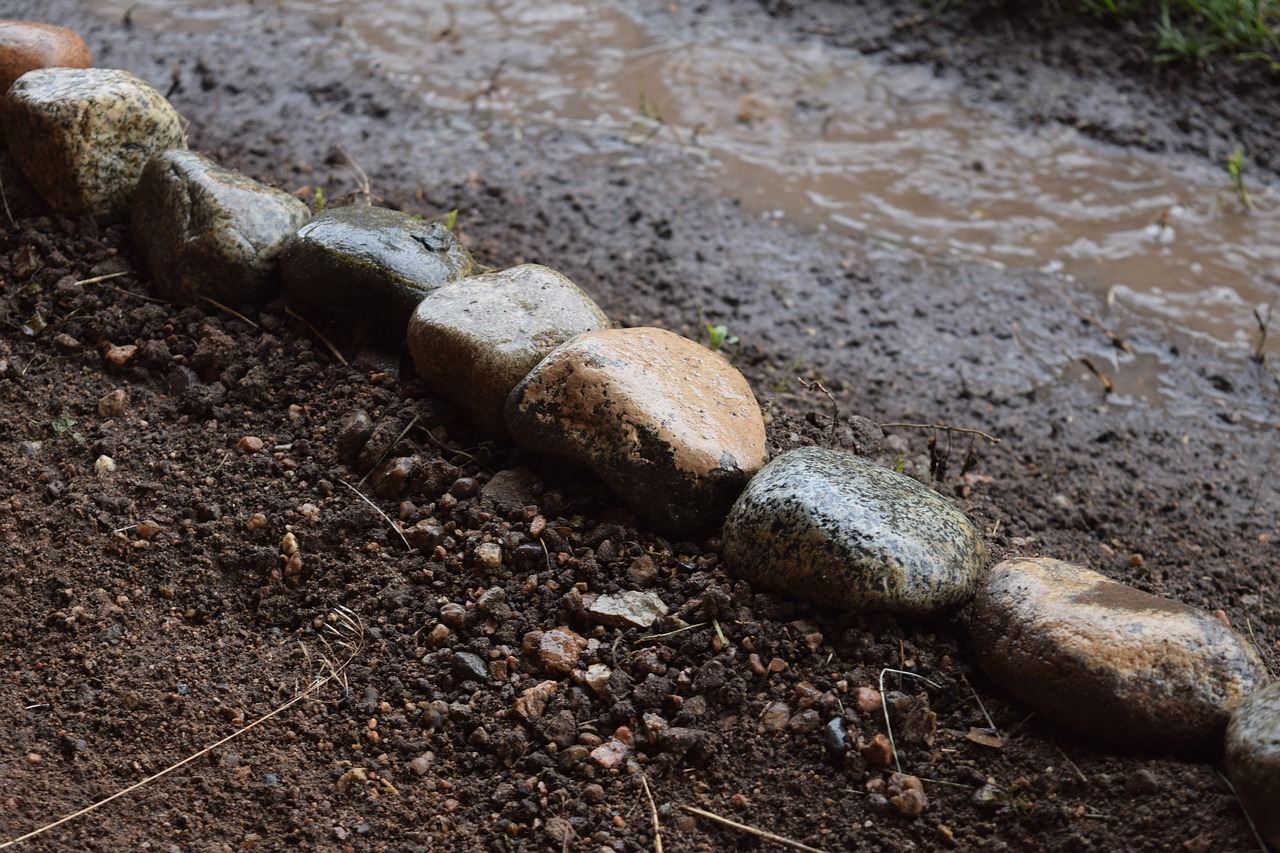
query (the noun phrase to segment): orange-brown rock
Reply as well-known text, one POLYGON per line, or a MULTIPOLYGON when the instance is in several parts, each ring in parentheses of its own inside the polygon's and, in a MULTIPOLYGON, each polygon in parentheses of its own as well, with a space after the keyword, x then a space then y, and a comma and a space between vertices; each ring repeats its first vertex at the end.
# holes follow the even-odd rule
POLYGON ((972 613, 972 638, 978 661, 990 676, 1028 707, 1072 729, 1101 740, 1144 751, 1219 752, 1231 713, 1247 696, 1267 683, 1266 669, 1250 643, 1210 613, 1129 587, 1081 567, 1052 558, 1006 560, 993 568, 976 598, 972 613))
POLYGON ((49 67, 63 67, 86 68, 92 65, 91 54, 83 39, 74 31, 48 23, 26 21, 0 20, 0 95, 6 92, 18 77, 33 69, 49 67))
POLYGON ((744 377, 724 359, 701 345, 670 332, 653 327, 590 332, 576 337, 549 353, 512 392, 505 407, 508 429, 519 444, 541 453, 585 465, 647 522, 672 535, 687 535, 719 523, 748 480, 766 462, 765 433, 760 409, 744 377))

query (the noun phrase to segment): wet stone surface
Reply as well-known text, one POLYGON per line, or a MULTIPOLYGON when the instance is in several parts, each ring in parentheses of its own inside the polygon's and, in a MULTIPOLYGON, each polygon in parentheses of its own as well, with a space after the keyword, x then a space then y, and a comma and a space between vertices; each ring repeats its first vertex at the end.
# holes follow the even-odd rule
POLYGON ((0 21, 0 95, 6 92, 18 77, 31 70, 48 67, 63 67, 86 68, 92 64, 91 54, 82 37, 73 31, 53 24, 30 21, 5 21, 0 21))
POLYGON ((182 119, 165 98, 148 83, 128 72, 94 68, 42 68, 25 73, 8 91, 2 116, 9 148, 28 180, 51 207, 66 214, 115 215, 127 210, 143 168, 152 157, 171 148, 186 148, 182 119))
POLYGON ((777 457, 753 478, 726 519, 723 538, 726 560, 735 574, 760 587, 827 606, 926 615, 953 609, 973 597, 985 552, 977 531, 962 513, 919 482, 846 452, 807 446, 777 457))
POLYGON ((1023 703, 1058 723, 1095 738, 1130 748, 1211 754, 1219 751, 1229 717, 1242 700, 1268 681, 1264 666, 1246 639, 1209 613, 1126 586, 1082 567, 1046 557, 1007 560, 993 567, 975 601, 972 619, 973 645, 979 663, 991 677, 1023 703))
POLYGON ((408 346, 418 371, 438 393, 455 404, 470 419, 491 435, 507 436, 503 409, 510 392, 544 356, 576 334, 609 328, 609 319, 582 290, 560 273, 541 265, 527 264, 500 271, 478 275, 429 292, 416 309, 409 323, 408 346))
POLYGON ((315 216, 285 245, 280 260, 285 290, 292 299, 345 315, 354 312, 387 331, 402 335, 415 308, 428 291, 471 274, 475 265, 470 254, 441 222, 430 222, 390 209, 353 206, 326 210, 315 216))
POLYGON ((226 168, 197 153, 184 150, 170 150, 152 160, 143 171, 136 193, 131 219, 132 235, 163 298, 191 303, 203 296, 228 304, 267 301, 278 289, 278 256, 284 241, 311 217, 305 203, 283 191, 266 186, 226 168))
POLYGON ((551 352, 513 391, 506 405, 507 425, 518 443, 533 450, 586 465, 642 518, 667 532, 686 533, 717 524, 745 483, 766 459, 764 426, 758 405, 747 382, 738 371, 709 349, 663 329, 638 328, 585 333, 551 352))
POLYGON ((1262 836, 1274 847, 1280 847, 1280 683, 1275 683, 1252 694, 1241 703, 1232 716, 1226 735, 1225 763, 1227 774, 1241 803, 1252 818, 1262 836))

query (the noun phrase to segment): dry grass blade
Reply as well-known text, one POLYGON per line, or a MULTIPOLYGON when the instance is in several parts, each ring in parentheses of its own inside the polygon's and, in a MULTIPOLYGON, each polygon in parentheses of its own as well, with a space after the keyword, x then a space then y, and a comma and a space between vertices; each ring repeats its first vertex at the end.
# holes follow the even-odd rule
POLYGON ((884 679, 885 674, 891 672, 903 676, 908 676, 921 680, 936 688, 941 689, 940 685, 921 675, 896 669, 886 668, 879 673, 879 686, 882 708, 886 725, 887 735, 890 742, 896 770, 901 773, 901 767, 891 725, 885 696, 884 679))
POLYGON ((977 429, 950 426, 945 424, 934 424, 899 422, 877 423, 876 425, 882 429, 895 428, 904 428, 934 430, 940 430, 948 433, 971 434, 982 438, 995 445, 1001 444, 1003 440, 977 429))
POLYGON ((201 299, 229 314, 241 320, 250 326, 255 329, 260 329, 259 325, 250 320, 240 313, 220 302, 208 296, 201 295, 201 299))
POLYGON ((346 686, 344 671, 364 648, 364 630, 358 616, 348 608, 338 605, 331 615, 339 627, 327 622, 325 627, 337 638, 333 643, 323 640, 327 650, 336 645, 348 653, 339 662, 322 656, 326 672, 315 677, 291 699, 263 716, 199 751, 89 806, 6 842, 0 843, 0 849, 11 847, 33 838, 85 815, 134 792, 195 761, 275 717, 314 694, 332 681, 346 686))
POLYGON ((344 480, 340 479, 339 482, 350 489, 366 503, 376 511, 398 535, 401 539, 405 546, 406 550, 412 550, 412 547, 398 525, 394 523, 386 513, 366 496, 355 486, 344 480))
POLYGON ((790 848, 808 853, 827 853, 822 850, 768 831, 749 826, 732 820, 702 809, 685 805, 678 805, 682 810, 734 829, 790 848))
POLYGON ((133 274, 131 271, 124 271, 97 276, 75 282, 76 285, 82 285, 94 284, 133 274))
POLYGON ((324 343, 331 353, 340 364, 344 366, 348 365, 347 361, 333 343, 312 324, 308 320, 297 313, 287 306, 283 309, 287 315, 301 322, 324 343))
POLYGON ((654 847, 655 853, 663 853, 663 844, 659 817, 655 802, 647 782, 647 778, 644 773, 640 773, 640 777, 643 789, 649 805, 651 818, 654 831, 654 847))
POLYGON ((367 479, 390 454, 417 423, 419 419, 419 415, 415 414, 406 427, 402 430, 358 483, 357 486, 363 486, 367 479))

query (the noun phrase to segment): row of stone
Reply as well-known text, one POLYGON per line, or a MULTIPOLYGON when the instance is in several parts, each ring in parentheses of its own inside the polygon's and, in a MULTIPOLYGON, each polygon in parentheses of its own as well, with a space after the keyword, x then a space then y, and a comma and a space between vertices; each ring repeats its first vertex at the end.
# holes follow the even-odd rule
POLYGON ((592 471, 650 525, 680 535, 723 524, 726 564, 755 585, 830 606, 923 615, 950 611, 972 601, 973 647, 983 668, 1018 699, 1050 718, 1094 737, 1141 749, 1203 751, 1218 747, 1234 709, 1228 766, 1251 812, 1278 796, 1280 702, 1249 642, 1213 617, 1052 559, 1005 561, 985 575, 982 538, 967 519, 932 489, 849 454, 808 447, 784 454, 767 465, 761 412, 743 376, 710 350, 662 329, 614 329, 592 300, 564 276, 534 264, 477 275, 474 262, 446 225, 376 208, 335 208, 315 216, 294 196, 258 184, 184 148, 180 119, 160 94, 124 71, 45 69, 18 77, 5 100, 4 129, 15 157, 51 207, 68 212, 110 216, 129 211, 136 242, 162 295, 180 301, 253 302, 271 298, 279 276, 292 300, 360 315, 406 339, 418 370, 431 386, 487 432, 592 471))

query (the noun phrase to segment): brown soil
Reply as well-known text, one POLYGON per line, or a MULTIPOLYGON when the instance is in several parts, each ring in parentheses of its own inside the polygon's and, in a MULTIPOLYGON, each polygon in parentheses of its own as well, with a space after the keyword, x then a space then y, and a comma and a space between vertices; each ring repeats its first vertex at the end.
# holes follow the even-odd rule
MULTIPOLYGON (((592 482, 505 473, 530 460, 477 434, 416 381, 400 347, 346 320, 310 317, 348 364, 281 303, 229 312, 155 302, 122 226, 34 214, 0 224, 0 397, 0 529, 6 552, 0 575, 0 759, 5 775, 0 834, 8 839, 98 800, 214 742, 288 701, 343 650, 321 644, 326 616, 341 604, 360 617, 364 642, 342 677, 273 719, 141 790, 29 843, 30 849, 654 850, 645 780, 654 795, 666 850, 772 849, 767 843, 680 810, 698 807, 825 849, 1249 850, 1258 845, 1213 762, 1127 752, 1080 739, 1013 704, 974 667, 964 617, 928 623, 830 611, 754 592, 720 562, 714 530, 699 542, 670 542, 640 527, 592 482), (852 744, 886 731, 882 713, 856 709, 856 692, 884 676, 903 770, 925 779, 925 813, 905 818, 868 786, 888 776, 856 750, 833 753, 825 727, 840 717, 852 744), (691 629, 660 635, 593 625, 582 597, 636 587, 655 591, 691 629), (590 640, 576 667, 602 662, 616 673, 600 693, 539 661, 536 634, 567 625, 590 640), (604 771, 583 754, 623 726, 634 734, 634 766, 604 771), (544 679, 558 685, 543 713, 520 719, 515 700, 544 679), (422 522, 412 551, 349 483, 407 526, 422 522), (368 473, 383 455, 414 460, 409 480, 368 473), (487 539, 505 546, 501 570, 478 567, 475 548, 487 539), (347 420, 364 410, 378 427, 361 454, 347 420), (989 713, 1004 739, 999 749, 968 739, 989 713), (137 345, 131 361, 112 367, 108 346, 137 345), (301 565, 280 556, 288 530, 299 540, 301 565), (117 388, 128 396, 118 415, 98 407, 117 388)), ((311 20, 275 12, 205 35, 157 34, 95 18, 73 3, 0 3, 0 15, 58 21, 83 31, 100 65, 129 68, 153 81, 191 121, 192 146, 290 191, 321 185, 331 200, 353 189, 338 144, 359 162, 386 203, 430 215, 455 207, 472 251, 494 267, 538 260, 570 274, 618 321, 696 333, 699 307, 745 340, 736 360, 771 411, 774 450, 812 441, 848 447, 930 471, 929 431, 876 429, 874 421, 942 421, 986 430, 1003 443, 976 445, 977 467, 961 475, 969 442, 956 439, 936 484, 982 526, 995 554, 1039 553, 1077 561, 1137 587, 1225 613, 1275 667, 1280 629, 1277 388, 1262 366, 1132 319, 1108 318, 1095 299, 1051 278, 834 243, 745 216, 678 155, 625 146, 583 165, 579 141, 559 131, 490 127, 484 147, 363 66, 358 55, 311 20), (1182 396, 1179 412, 1110 404, 1091 375, 1062 363, 1105 355, 1110 343, 1081 313, 1099 315, 1160 361, 1182 396), (792 380, 796 373, 833 389, 840 419, 826 397, 792 380)), ((651 27, 743 27, 781 39, 819 32, 900 58, 925 59, 967 78, 971 97, 988 99, 990 80, 1056 79, 1103 94, 1025 116, 1083 121, 1124 142, 1140 125, 1151 146, 1218 153, 1278 94, 1272 77, 1149 73, 1114 32, 1026 24, 1020 8, 954 3, 944 19, 897 27, 919 9, 911 3, 760 6, 728 0, 693 10, 641 3, 651 27), (1231 92, 1198 115, 1172 118, 1196 92, 1231 92), (1127 112, 1111 112, 1104 92, 1123 93, 1127 112)))

